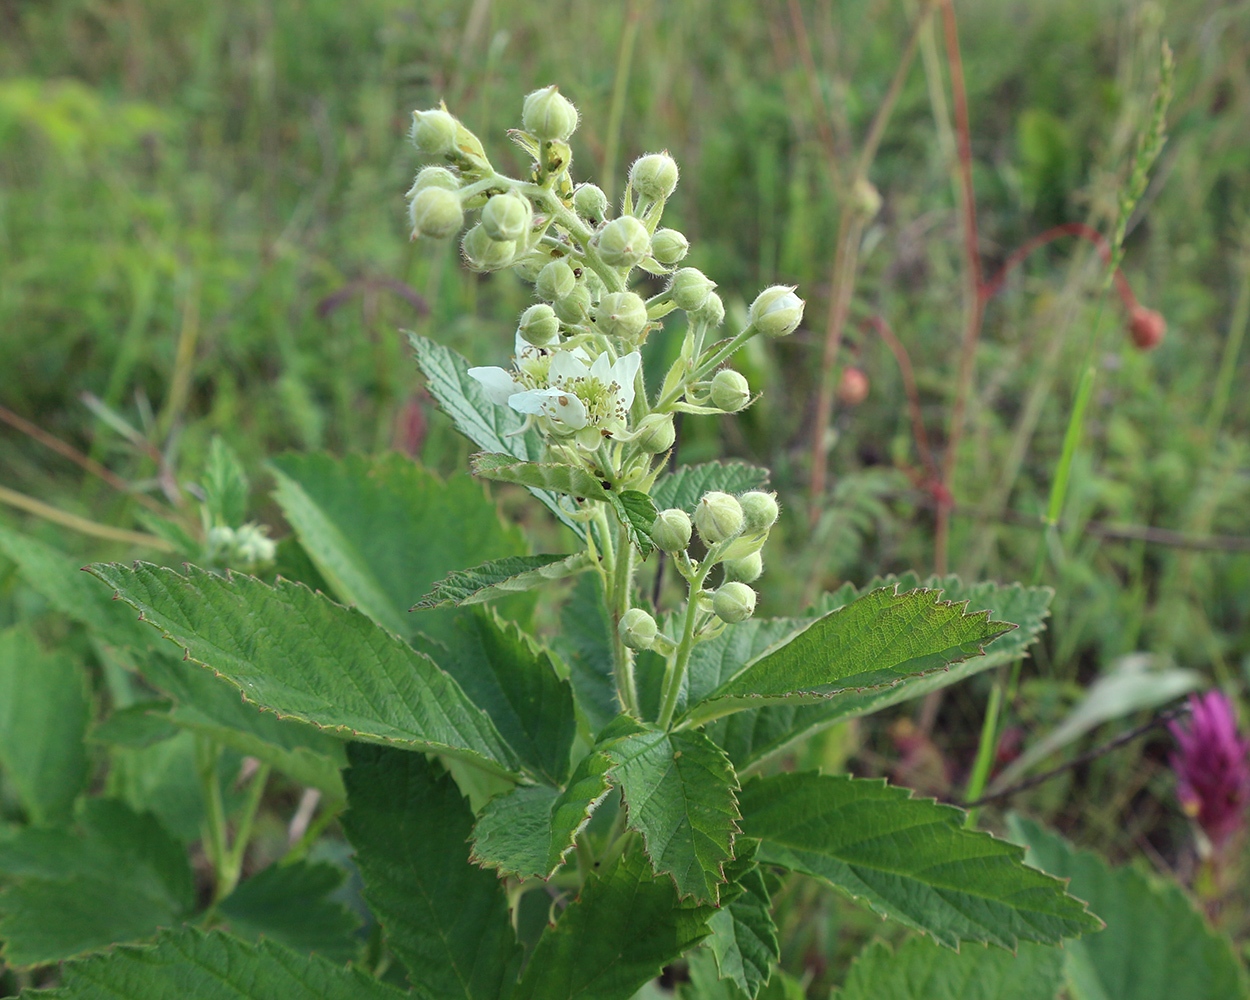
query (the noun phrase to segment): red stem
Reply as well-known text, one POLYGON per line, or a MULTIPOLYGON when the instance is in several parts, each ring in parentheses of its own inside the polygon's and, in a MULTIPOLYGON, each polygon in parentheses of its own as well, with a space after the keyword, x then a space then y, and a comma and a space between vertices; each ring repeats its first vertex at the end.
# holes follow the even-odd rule
POLYGON ((940 471, 934 457, 923 421, 918 392, 913 369, 906 349, 883 318, 877 314, 860 322, 861 331, 871 326, 891 350, 900 370, 908 403, 916 446, 934 484, 940 484, 940 471))
MULTIPOLYGON (((992 297, 1001 287, 1010 272, 1036 250, 1064 236, 1077 236, 1086 240, 1095 246, 1104 263, 1111 263, 1111 248, 1104 236, 1091 226, 1080 222, 1071 222, 1055 226, 1032 238, 1012 253, 992 278, 980 287, 980 296, 983 302, 992 297)), ((1126 309, 1130 312, 1139 305, 1123 272, 1117 267, 1114 276, 1117 291, 1126 309)))

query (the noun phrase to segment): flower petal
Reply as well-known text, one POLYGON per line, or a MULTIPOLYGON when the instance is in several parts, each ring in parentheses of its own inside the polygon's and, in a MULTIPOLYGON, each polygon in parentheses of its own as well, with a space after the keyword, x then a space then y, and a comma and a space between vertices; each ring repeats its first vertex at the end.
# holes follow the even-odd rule
POLYGON ((504 405, 508 403, 510 396, 517 392, 521 387, 515 380, 510 372, 498 367, 476 367, 468 369, 467 374, 479 382, 488 398, 496 405, 504 405))
POLYGON ((612 366, 609 377, 606 381, 616 382, 620 387, 616 397, 626 411, 632 406, 635 396, 635 380, 641 365, 641 354, 636 351, 623 356, 612 366))
POLYGON ((559 351, 553 356, 549 372, 549 379, 553 385, 562 384, 580 378, 585 378, 590 375, 590 371, 585 364, 573 351, 559 351))

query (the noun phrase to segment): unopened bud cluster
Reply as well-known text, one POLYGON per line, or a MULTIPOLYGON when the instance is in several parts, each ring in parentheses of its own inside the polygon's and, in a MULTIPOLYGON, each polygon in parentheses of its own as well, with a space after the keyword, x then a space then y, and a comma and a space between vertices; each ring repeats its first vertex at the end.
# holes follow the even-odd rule
POLYGON ((267 529, 254 523, 247 523, 237 528, 221 525, 214 526, 206 531, 204 559, 211 565, 252 572, 267 566, 273 562, 276 554, 276 543, 266 535, 267 529))

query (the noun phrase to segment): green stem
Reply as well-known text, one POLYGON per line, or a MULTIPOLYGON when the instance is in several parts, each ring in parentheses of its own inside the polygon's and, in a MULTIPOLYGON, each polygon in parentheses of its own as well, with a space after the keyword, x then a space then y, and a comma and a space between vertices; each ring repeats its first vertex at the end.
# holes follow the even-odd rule
MULTIPOLYGON (((974 802, 983 794, 990 772, 997 743, 997 729, 1002 696, 1002 686, 1000 681, 995 681, 991 689, 989 700, 987 706, 976 759, 966 792, 965 801, 974 802)), ((975 828, 979 810, 975 808, 969 810, 965 822, 965 828, 975 828)))
POLYGON ((756 335, 757 331, 752 324, 748 325, 734 337, 709 360, 697 366, 674 388, 667 393, 655 406, 655 412, 666 412, 667 408, 683 394, 691 383, 699 381, 734 353, 752 337, 756 335))
POLYGON ((247 800, 237 825, 233 841, 225 859, 224 876, 219 882, 217 888, 217 899, 224 898, 238 885, 255 818, 261 804, 271 768, 269 764, 261 764, 257 769, 250 786, 247 800))
POLYGON ((205 810, 204 852, 213 869, 216 883, 214 901, 225 895, 219 890, 224 880, 227 849, 227 830, 218 767, 221 754, 221 745, 208 737, 197 736, 195 752, 197 769, 205 810))
POLYGON ((618 627, 620 620, 630 608, 633 571, 633 552, 626 529, 622 524, 617 535, 616 558, 614 570, 611 576, 612 590, 607 596, 611 617, 612 641, 615 681, 623 710, 632 715, 638 715, 638 702, 632 651, 625 646, 618 627))
MULTIPOLYGON (((657 722, 660 727, 667 729, 671 725, 684 678, 696 640, 696 626, 699 615, 698 606, 698 595, 702 590, 708 576, 724 550, 734 539, 712 546, 696 572, 688 576, 689 588, 681 639, 675 652, 666 669, 662 690, 660 713, 657 722)), ((686 574, 679 564, 679 570, 686 574)))
POLYGON ((332 823, 346 803, 337 800, 329 802, 323 801, 316 816, 299 839, 281 859, 280 864, 285 866, 302 860, 327 827, 332 823))

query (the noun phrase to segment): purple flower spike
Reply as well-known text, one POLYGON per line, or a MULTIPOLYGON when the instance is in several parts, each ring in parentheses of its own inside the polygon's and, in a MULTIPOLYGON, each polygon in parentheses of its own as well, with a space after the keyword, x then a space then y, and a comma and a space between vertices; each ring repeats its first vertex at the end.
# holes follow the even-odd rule
POLYGON ((1250 739, 1239 738, 1233 705, 1220 691, 1212 690, 1201 696, 1190 695, 1192 714, 1188 730, 1176 722, 1169 723, 1169 728, 1178 742, 1178 750, 1169 760, 1178 778, 1177 796, 1184 811, 1199 824, 1217 852, 1245 825, 1250 798, 1250 739))

